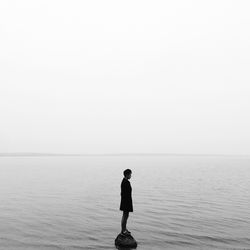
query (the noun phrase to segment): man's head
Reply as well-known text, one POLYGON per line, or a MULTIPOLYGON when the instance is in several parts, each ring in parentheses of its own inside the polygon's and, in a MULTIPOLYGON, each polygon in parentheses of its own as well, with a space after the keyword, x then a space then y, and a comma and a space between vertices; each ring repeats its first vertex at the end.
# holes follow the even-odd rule
POLYGON ((124 169, 123 175, 124 173, 124 177, 127 179, 130 179, 131 177, 132 171, 130 169, 126 169, 125 171, 124 169))

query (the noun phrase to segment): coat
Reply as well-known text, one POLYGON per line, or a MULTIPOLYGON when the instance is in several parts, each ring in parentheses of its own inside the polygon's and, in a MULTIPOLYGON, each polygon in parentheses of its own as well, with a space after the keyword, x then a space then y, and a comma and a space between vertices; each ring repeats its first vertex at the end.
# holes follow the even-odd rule
POLYGON ((124 177, 121 183, 121 195, 120 210, 128 212, 133 212, 132 192, 132 189, 129 181, 125 178, 124 177))

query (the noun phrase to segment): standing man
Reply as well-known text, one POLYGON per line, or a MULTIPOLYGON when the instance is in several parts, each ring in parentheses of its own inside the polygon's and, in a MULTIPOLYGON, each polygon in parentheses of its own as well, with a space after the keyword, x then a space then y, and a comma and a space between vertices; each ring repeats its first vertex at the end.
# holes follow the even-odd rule
POLYGON ((123 173, 124 177, 121 183, 121 197, 120 210, 123 211, 123 214, 121 222, 121 234, 125 236, 126 235, 130 234, 130 233, 127 229, 126 224, 127 226, 127 220, 129 216, 129 212, 133 212, 132 193, 132 189, 129 180, 131 178, 132 172, 130 169, 126 169, 123 173))

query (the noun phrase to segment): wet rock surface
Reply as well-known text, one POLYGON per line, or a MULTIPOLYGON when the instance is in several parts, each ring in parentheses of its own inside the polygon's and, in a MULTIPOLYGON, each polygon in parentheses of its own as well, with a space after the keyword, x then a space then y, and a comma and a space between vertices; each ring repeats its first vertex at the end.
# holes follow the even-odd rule
POLYGON ((117 249, 126 248, 135 248, 137 247, 137 243, 135 239, 134 239, 132 235, 125 235, 125 236, 120 234, 116 237, 115 241, 115 245, 119 248, 117 249))

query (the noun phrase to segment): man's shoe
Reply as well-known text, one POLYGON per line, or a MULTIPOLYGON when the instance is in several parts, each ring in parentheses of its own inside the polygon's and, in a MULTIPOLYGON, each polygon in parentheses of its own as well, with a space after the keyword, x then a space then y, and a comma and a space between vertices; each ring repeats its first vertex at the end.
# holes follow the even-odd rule
POLYGON ((127 236, 126 232, 124 231, 125 232, 121 232, 120 235, 125 236, 123 237, 127 236))

